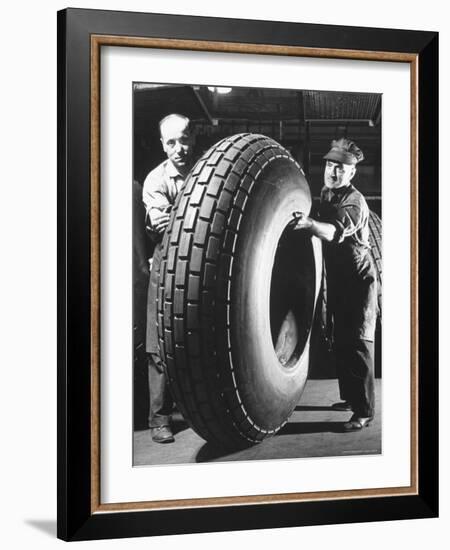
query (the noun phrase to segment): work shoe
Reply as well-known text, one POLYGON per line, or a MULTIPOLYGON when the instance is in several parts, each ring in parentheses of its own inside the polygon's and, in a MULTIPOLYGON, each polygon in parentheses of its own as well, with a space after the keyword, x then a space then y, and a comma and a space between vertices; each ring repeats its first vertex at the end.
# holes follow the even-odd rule
POLYGON ((343 428, 344 432, 358 431, 366 427, 370 426, 371 421, 373 420, 373 416, 369 417, 361 417, 355 414, 354 414, 348 422, 344 423, 343 428))
POLYGON ((333 410, 342 411, 350 411, 352 410, 352 406, 350 402, 346 401, 342 401, 344 402, 338 402, 331 405, 331 407, 333 410))
POLYGON ((151 429, 151 436, 153 441, 157 443, 169 443, 174 442, 174 437, 170 426, 166 425, 162 425, 151 429))

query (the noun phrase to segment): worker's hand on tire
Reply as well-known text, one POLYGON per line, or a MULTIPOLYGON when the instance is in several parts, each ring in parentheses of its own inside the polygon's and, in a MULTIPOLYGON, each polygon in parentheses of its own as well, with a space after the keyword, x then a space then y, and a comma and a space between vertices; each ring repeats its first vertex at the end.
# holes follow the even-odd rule
POLYGON ((308 217, 305 213, 301 212, 294 212, 293 214, 294 218, 294 222, 293 229, 295 230, 310 229, 312 225, 312 219, 308 217))
POLYGON ((168 225, 170 217, 170 213, 162 212, 158 210, 154 209, 152 212, 152 226, 155 232, 160 234, 164 232, 168 225))

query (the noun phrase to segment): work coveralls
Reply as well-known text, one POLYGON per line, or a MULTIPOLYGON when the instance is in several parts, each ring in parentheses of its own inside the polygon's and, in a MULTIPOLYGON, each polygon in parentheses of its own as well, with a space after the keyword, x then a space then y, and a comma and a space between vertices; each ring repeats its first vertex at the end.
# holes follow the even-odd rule
POLYGON ((169 419, 173 409, 173 400, 168 388, 165 370, 159 355, 159 350, 157 328, 157 288, 162 257, 161 236, 153 231, 152 210, 169 211, 174 202, 184 182, 184 178, 168 158, 149 173, 144 182, 142 196, 146 211, 147 229, 155 242, 155 246, 152 259, 148 289, 147 302, 146 349, 149 360, 148 365, 149 387, 149 427, 153 428, 169 424, 169 419))
POLYGON ((324 251, 326 271, 328 312, 332 322, 332 332, 341 399, 350 402, 356 416, 363 417, 374 417, 374 342, 377 311, 377 276, 370 251, 369 238, 369 208, 362 194, 351 185, 337 189, 323 188, 318 213, 318 220, 332 224, 337 228, 334 241, 324 243, 324 251))

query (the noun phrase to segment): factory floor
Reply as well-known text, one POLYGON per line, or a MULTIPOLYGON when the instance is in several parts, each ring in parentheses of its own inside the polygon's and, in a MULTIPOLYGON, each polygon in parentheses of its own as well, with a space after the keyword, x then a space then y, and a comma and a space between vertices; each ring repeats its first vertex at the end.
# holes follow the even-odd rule
POLYGON ((342 424, 350 418, 351 413, 335 411, 330 408, 331 404, 339 400, 337 379, 309 380, 299 403, 288 422, 276 435, 255 446, 235 452, 226 452, 216 449, 206 442, 189 427, 179 413, 175 413, 173 419, 174 443, 162 444, 154 443, 151 439, 150 430, 140 430, 134 432, 134 466, 162 464, 184 464, 188 463, 260 460, 272 459, 372 454, 381 454, 381 379, 376 379, 376 416, 370 426, 357 432, 342 433, 342 424))

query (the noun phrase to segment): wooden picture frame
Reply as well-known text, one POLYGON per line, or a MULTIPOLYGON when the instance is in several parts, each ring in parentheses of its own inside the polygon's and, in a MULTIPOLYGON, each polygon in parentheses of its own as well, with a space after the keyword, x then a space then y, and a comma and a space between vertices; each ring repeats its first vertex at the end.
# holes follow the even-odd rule
POLYGON ((75 9, 58 12, 58 537, 67 540, 79 540, 355 522, 434 517, 438 514, 438 438, 437 305, 438 97, 438 35, 432 32, 363 28, 75 9), (409 64, 411 72, 411 422, 411 483, 409 487, 225 497, 111 504, 101 504, 100 494, 100 244, 100 50, 105 46, 183 50, 395 62, 409 64))

